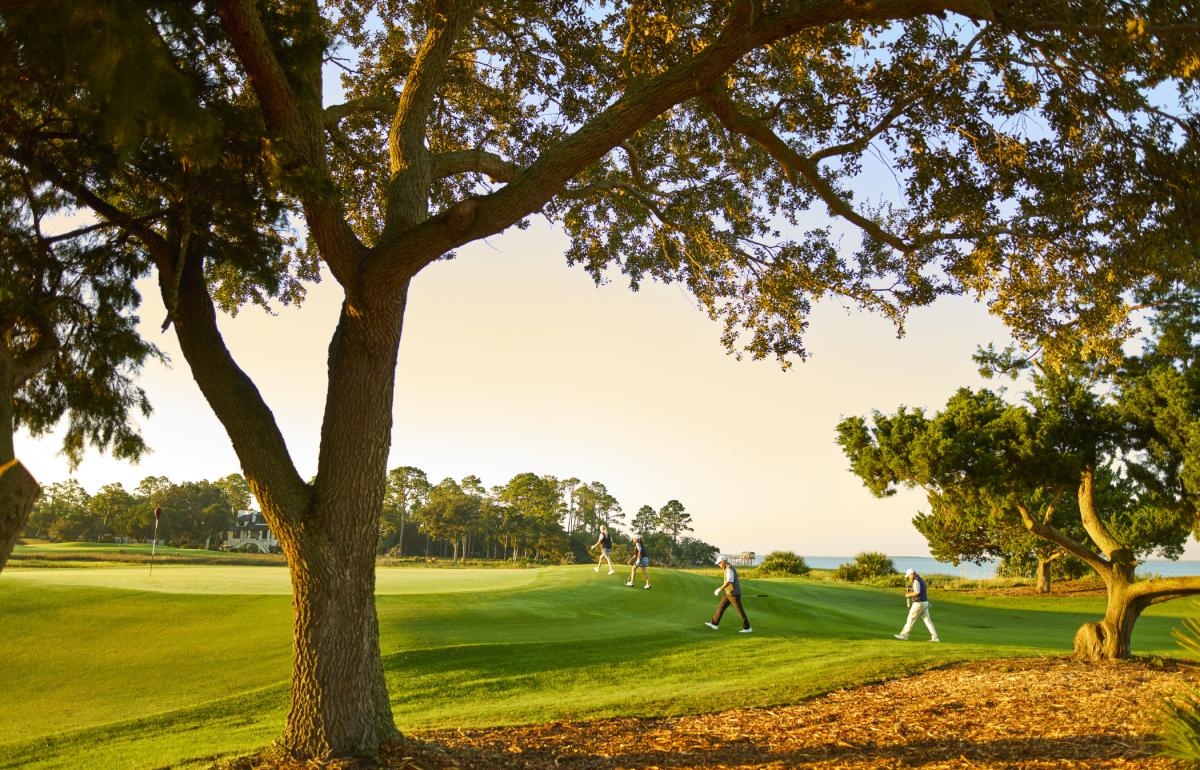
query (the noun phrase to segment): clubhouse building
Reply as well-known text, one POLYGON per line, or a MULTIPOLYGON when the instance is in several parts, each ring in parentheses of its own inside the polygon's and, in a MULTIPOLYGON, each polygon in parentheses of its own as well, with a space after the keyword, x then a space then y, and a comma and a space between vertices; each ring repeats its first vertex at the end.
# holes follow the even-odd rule
POLYGON ((257 511, 241 511, 237 513, 235 525, 222 533, 221 549, 232 551, 247 551, 263 553, 280 553, 280 544, 271 531, 262 513, 257 511))

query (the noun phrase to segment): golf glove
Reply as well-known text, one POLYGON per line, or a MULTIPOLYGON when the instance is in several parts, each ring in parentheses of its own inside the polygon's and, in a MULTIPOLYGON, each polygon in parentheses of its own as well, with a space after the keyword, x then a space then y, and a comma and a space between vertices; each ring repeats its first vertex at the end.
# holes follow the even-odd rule
POLYGON ((719 588, 714 590, 714 596, 719 596, 721 591, 721 589, 719 588))

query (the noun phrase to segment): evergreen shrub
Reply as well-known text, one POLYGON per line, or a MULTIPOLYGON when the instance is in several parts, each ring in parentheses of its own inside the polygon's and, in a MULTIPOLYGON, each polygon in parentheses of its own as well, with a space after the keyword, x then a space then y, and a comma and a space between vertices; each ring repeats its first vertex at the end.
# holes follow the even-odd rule
POLYGON ((758 567, 757 572, 761 575, 805 575, 810 572, 810 568, 802 557, 790 551, 774 551, 769 553, 758 567))

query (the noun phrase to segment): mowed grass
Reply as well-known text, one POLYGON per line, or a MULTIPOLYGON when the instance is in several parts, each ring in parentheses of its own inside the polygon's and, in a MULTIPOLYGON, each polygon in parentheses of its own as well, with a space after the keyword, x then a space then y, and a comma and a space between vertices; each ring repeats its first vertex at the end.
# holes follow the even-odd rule
MULTIPOLYGON (((1102 613, 1102 598, 1044 599, 935 593, 933 614, 944 643, 931 645, 921 624, 907 643, 891 639, 906 612, 899 591, 795 579, 747 580, 745 602, 756 632, 740 636, 736 615, 728 615, 717 633, 702 625, 713 609, 716 574, 652 570, 654 589, 626 588, 623 574, 607 577, 580 566, 521 570, 379 569, 378 600, 383 655, 397 723, 402 730, 628 715, 663 715, 794 702, 826 691, 958 661, 990 657, 1067 654, 1077 625, 1102 613)), ((0 767, 146 768, 206 763, 216 755, 249 751, 268 743, 278 732, 286 708, 291 626, 286 569, 269 567, 163 566, 151 578, 145 568, 6 570, 0 579, 0 767)), ((1139 654, 1177 654, 1169 632, 1194 606, 1188 601, 1154 606, 1138 624, 1133 645, 1139 654)))

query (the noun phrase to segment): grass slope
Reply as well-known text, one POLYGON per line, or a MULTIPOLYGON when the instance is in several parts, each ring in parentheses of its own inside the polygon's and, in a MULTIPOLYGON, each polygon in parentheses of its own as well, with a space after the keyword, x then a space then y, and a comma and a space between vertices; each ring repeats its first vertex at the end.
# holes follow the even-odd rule
MULTIPOLYGON (((736 616, 728 616, 717 633, 702 625, 714 605, 715 575, 653 570, 653 590, 626 589, 620 576, 597 575, 585 566, 512 571, 380 569, 378 602, 383 655, 396 718, 401 729, 487 725, 628 714, 670 714, 792 702, 817 693, 957 661, 998 656, 1065 653, 1077 625, 1102 613, 1102 598, 1064 600, 935 594, 933 613, 944 644, 891 640, 905 613, 898 591, 802 580, 745 580, 754 635, 738 635, 736 616)), ((153 580, 140 569, 8 570, 0 578, 0 676, 6 697, 0 700, 0 767, 147 768, 206 762, 215 754, 253 750, 275 737, 286 709, 291 620, 285 570, 268 567, 171 567, 155 568, 153 580)), ((1138 624, 1133 643, 1138 653, 1173 653, 1170 630, 1193 605, 1174 603, 1153 608, 1138 624)))

